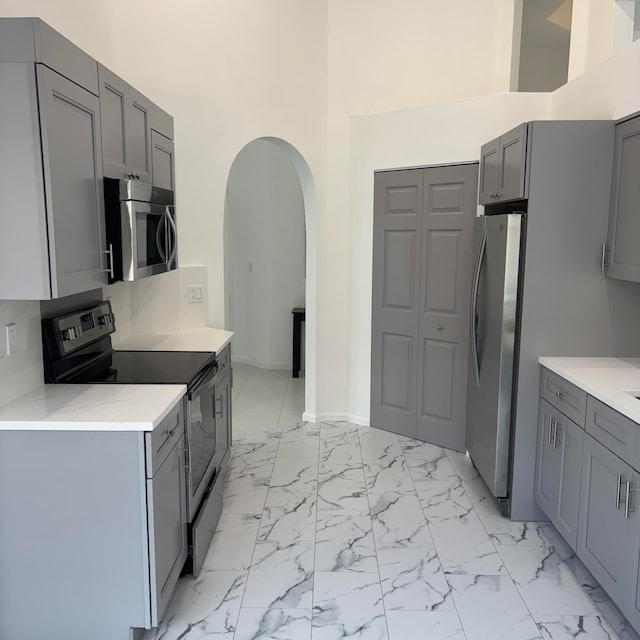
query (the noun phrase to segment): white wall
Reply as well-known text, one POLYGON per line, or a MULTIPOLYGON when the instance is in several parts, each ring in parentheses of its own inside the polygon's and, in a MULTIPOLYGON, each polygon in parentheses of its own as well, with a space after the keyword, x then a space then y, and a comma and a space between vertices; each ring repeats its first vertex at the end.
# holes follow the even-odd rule
POLYGON ((34 389, 43 383, 42 348, 40 320, 40 306, 38 301, 14 301, 0 300, 0 406, 34 389), (18 351, 10 356, 6 355, 5 325, 16 323, 18 351))
POLYGON ((304 307, 305 293, 305 232, 303 196, 300 181, 291 160, 287 154, 271 142, 257 139, 241 151, 233 164, 229 177, 226 208, 227 241, 226 245, 230 308, 228 328, 234 331, 233 356, 235 361, 270 369, 287 369, 291 367, 292 307, 304 307))

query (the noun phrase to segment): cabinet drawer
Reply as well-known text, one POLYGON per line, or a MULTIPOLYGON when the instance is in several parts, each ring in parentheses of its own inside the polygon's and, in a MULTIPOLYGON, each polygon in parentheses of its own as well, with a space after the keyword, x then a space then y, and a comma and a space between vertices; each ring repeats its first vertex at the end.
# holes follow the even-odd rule
POLYGON ((636 445, 636 436, 639 426, 635 422, 594 398, 590 396, 587 403, 586 429, 589 434, 628 464, 637 467, 634 461, 636 445))
POLYGON ((227 373, 231 366, 230 345, 228 345, 218 354, 216 354, 216 358, 218 365, 218 377, 221 378, 227 373))
POLYGON ((166 457, 171 451, 176 441, 184 435, 184 423, 183 402, 181 399, 171 410, 161 423, 151 432, 145 433, 146 463, 146 473, 148 478, 152 478, 166 457))
POLYGON ((580 389, 563 378, 543 367, 541 373, 541 391, 539 395, 580 426, 584 428, 587 402, 587 396, 586 392, 580 389))

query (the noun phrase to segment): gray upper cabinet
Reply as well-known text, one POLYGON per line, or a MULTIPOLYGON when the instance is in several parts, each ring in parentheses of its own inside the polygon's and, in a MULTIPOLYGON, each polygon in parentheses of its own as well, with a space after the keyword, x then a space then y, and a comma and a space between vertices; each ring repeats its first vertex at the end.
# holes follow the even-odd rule
POLYGON ((629 281, 640 282, 640 253, 637 249, 640 245, 640 181, 638 177, 640 170, 640 116, 616 125, 613 175, 607 249, 608 254, 606 275, 610 277, 629 281))
POLYGON ((118 179, 137 179, 147 183, 151 183, 151 144, 150 101, 111 71, 99 63, 98 67, 100 86, 100 104, 102 119, 103 167, 105 176, 118 179))
POLYGON ((168 189, 174 190, 174 167, 173 118, 121 78, 102 65, 98 64, 100 87, 100 104, 102 121, 103 164, 105 176, 118 179, 134 179, 168 189))
POLYGON ((527 197, 527 155, 528 123, 523 123, 496 139, 482 146, 481 150, 479 200, 479 204, 484 205, 523 199, 527 197))
POLYGON ((156 186, 171 190, 175 190, 174 181, 174 145, 173 141, 154 130, 151 131, 152 151, 152 183, 156 186))
POLYGON ((51 299, 101 287, 106 283, 100 116, 98 97, 90 89, 97 89, 97 70, 95 61, 37 19, 1 19, 0 25, 0 95, 0 189, 4 208, 0 220, 0 299, 51 299), (57 69, 72 77, 72 81, 57 69))

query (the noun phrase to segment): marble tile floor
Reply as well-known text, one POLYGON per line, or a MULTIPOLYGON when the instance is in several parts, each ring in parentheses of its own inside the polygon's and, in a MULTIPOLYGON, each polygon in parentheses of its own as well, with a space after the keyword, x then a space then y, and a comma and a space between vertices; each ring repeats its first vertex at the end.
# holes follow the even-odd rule
POLYGON ((558 535, 545 523, 514 523, 502 518, 467 456, 376 429, 344 422, 300 423, 305 379, 292 380, 287 372, 267 372, 234 365, 234 450, 225 486, 223 513, 199 578, 184 577, 162 626, 145 634, 145 640, 330 640, 347 639, 370 640, 638 640, 614 606, 558 535))

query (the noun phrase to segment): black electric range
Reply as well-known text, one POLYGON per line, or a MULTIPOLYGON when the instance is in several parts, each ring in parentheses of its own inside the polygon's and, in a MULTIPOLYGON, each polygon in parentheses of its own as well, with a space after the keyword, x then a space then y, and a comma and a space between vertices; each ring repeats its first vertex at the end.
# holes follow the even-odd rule
POLYGON ((115 321, 109 301, 52 318, 43 319, 43 342, 45 373, 45 383, 110 383, 133 384, 185 384, 190 389, 198 384, 202 377, 209 375, 216 365, 215 354, 209 352, 113 350, 111 336, 115 331, 115 321))
POLYGON ((228 410, 229 398, 223 391, 217 392, 218 366, 215 352, 113 350, 111 336, 115 331, 115 320, 109 301, 96 304, 42 320, 45 382, 54 383, 185 384, 187 389, 183 402, 185 448, 186 522, 189 545, 189 558, 185 567, 196 576, 202 565, 222 508, 222 479, 229 460, 230 433, 223 417, 228 410))

